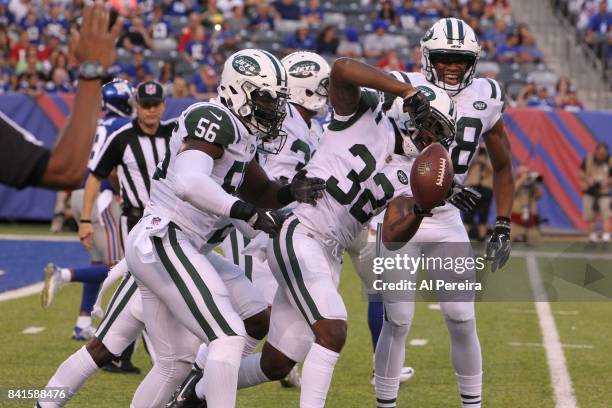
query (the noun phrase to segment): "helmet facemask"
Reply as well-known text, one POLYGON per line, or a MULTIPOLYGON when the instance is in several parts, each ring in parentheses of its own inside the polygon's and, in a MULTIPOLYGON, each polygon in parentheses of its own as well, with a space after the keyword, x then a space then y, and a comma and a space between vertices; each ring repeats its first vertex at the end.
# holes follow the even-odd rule
POLYGON ((432 50, 424 49, 424 59, 426 64, 424 68, 431 82, 453 96, 457 94, 471 84, 475 74, 476 68, 477 56, 470 52, 464 51, 432 50), (441 63, 445 65, 462 64, 466 67, 462 70, 444 69, 436 69, 436 65, 441 63))
POLYGON ((240 107, 235 107, 231 106, 231 101, 225 100, 225 104, 229 102, 230 106, 234 111, 237 108, 237 114, 251 130, 258 132, 265 136, 278 133, 286 114, 286 103, 288 96, 287 92, 276 91, 267 87, 260 87, 246 80, 242 85, 242 89, 246 97, 246 102, 240 107))
POLYGON ((286 93, 264 88, 251 88, 255 86, 249 82, 245 82, 242 87, 247 97, 247 101, 245 105, 239 109, 239 113, 244 113, 243 118, 259 133, 258 138, 258 149, 263 152, 271 154, 277 154, 282 148, 288 135, 281 128, 286 115, 286 104, 288 96, 286 93))
POLYGON ((426 120, 421 127, 416 128, 412 127, 409 133, 413 143, 420 152, 432 143, 440 143, 447 151, 454 140, 456 132, 454 123, 437 110, 432 108, 431 114, 426 120))

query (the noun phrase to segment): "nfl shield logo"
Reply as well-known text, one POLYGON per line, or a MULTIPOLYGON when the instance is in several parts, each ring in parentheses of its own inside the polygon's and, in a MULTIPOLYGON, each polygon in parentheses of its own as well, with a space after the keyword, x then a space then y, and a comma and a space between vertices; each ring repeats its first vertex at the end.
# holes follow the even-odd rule
POLYGON ((155 84, 146 84, 145 87, 145 93, 149 95, 155 95, 156 93, 156 88, 155 84))
POLYGON ((155 217, 151 220, 151 224, 154 226, 158 226, 161 221, 161 218, 157 217, 155 217))
POLYGON ((417 174, 421 176, 428 174, 431 172, 431 162, 422 162, 424 163, 420 163, 417 168, 417 174))

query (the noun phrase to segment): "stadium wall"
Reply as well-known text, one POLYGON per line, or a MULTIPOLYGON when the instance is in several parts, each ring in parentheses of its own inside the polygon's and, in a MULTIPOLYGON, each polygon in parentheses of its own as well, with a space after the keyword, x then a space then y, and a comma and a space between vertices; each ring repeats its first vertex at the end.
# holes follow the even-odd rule
MULTIPOLYGON (((578 172, 580 162, 588 152, 592 151, 597 141, 604 141, 612 146, 612 131, 608 128, 612 120, 612 112, 588 112, 572 113, 558 110, 546 111, 535 109, 522 108, 509 110, 504 114, 515 162, 526 164, 543 175, 545 195, 540 204, 540 213, 543 218, 547 218, 549 227, 585 229, 585 224, 581 216, 581 197, 578 172)), ((36 100, 24 95, 0 95, 0 110, 34 135, 47 147, 51 147, 70 110, 74 96, 64 94, 42 95, 36 100)), ((0 219, 49 220, 53 216, 54 193, 31 187, 22 191, 0 186, 0 219)), ((183 109, 196 100, 190 99, 169 99, 164 119, 178 116, 183 109)))

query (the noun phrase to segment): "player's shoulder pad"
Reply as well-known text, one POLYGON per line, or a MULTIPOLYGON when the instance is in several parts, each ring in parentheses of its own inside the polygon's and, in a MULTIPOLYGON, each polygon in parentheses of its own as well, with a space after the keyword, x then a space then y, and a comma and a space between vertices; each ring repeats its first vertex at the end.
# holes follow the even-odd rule
POLYGON ((476 92, 477 98, 474 102, 474 108, 478 110, 486 110, 489 106, 493 109, 499 109, 504 110, 506 103, 506 97, 504 88, 495 79, 487 78, 474 78, 472 85, 475 92, 476 92))
POLYGON ((228 146, 232 144, 237 143, 240 139, 239 127, 229 110, 224 106, 207 102, 201 102, 192 105, 183 112, 181 119, 186 133, 186 137, 203 140, 223 146, 228 146))
POLYGON ((358 105, 357 111, 363 110, 364 111, 368 109, 375 110, 383 101, 384 97, 383 93, 371 88, 362 88, 361 90, 360 99, 358 105))

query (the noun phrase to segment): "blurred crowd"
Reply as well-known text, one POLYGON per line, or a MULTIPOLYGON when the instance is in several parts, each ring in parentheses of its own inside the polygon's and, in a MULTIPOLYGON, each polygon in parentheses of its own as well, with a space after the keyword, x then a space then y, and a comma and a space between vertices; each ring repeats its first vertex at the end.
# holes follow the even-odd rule
POLYGON ((612 53, 612 13, 609 11, 612 4, 612 0, 554 0, 554 6, 563 12, 570 21, 577 29, 580 40, 593 50, 598 58, 603 62, 604 66, 611 67, 612 53))
MULTIPOLYGON (((530 75, 520 70, 543 70, 543 57, 528 26, 513 21, 509 0, 339 0, 331 1, 309 0, 146 0, 110 0, 114 9, 125 18, 124 29, 118 44, 119 58, 110 71, 114 76, 126 79, 135 84, 148 79, 158 79, 173 97, 206 98, 215 94, 220 67, 226 56, 240 48, 257 46, 281 56, 299 49, 312 50, 332 60, 340 56, 360 58, 383 69, 417 71, 421 69, 419 41, 425 30, 437 19, 447 16, 460 17, 469 23, 482 40, 482 52, 478 75, 497 78, 501 83, 516 82, 507 94, 520 106, 549 106, 581 108, 574 89, 565 81, 563 97, 554 94, 553 84, 549 80, 539 84, 537 77, 522 87, 530 75)), ((67 50, 67 39, 71 28, 77 23, 84 0, 0 0, 0 92, 20 92, 35 96, 45 92, 71 92, 74 88, 75 74, 73 61, 67 50)))

